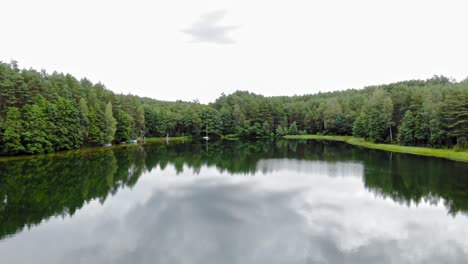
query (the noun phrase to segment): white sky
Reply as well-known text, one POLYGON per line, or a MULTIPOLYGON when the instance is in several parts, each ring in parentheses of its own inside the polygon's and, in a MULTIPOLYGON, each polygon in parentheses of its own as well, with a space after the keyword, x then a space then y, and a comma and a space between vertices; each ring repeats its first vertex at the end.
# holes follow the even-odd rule
POLYGON ((468 76, 468 1, 397 0, 387 1, 366 0, 288 1, 218 0, 126 1, 0 0, 0 61, 18 60, 21 67, 69 73, 79 78, 87 77, 94 82, 100 81, 117 93, 129 93, 165 100, 189 100, 198 99, 202 102, 211 102, 223 92, 227 94, 237 90, 246 90, 266 95, 292 95, 344 89, 411 79, 426 79, 435 74, 442 74, 459 80, 468 76))

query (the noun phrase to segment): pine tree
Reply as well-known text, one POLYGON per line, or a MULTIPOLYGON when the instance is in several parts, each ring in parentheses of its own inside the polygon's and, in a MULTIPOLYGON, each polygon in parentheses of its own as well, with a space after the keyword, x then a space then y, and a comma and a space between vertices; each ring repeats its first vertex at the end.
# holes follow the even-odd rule
POLYGON ((363 138, 367 138, 368 136, 367 130, 366 127, 366 113, 363 109, 360 114, 356 119, 353 125, 353 136, 356 137, 363 138))
POLYGON ((321 106, 323 109, 323 116, 324 128, 328 134, 338 134, 337 131, 337 127, 340 126, 336 123, 340 118, 342 115, 342 109, 336 98, 332 98, 327 100, 326 100, 324 104, 321 106))
POLYGON ((271 132, 270 128, 270 124, 266 121, 265 121, 262 126, 262 132, 263 136, 267 136, 266 137, 270 136, 271 132))
POLYGON ((104 115, 105 127, 105 141, 106 143, 110 143, 114 140, 116 129, 117 122, 113 116, 112 109, 112 104, 109 102, 106 106, 104 115))
POLYGON ((468 89, 462 90, 457 89, 449 93, 444 103, 444 106, 442 114, 444 118, 444 125, 448 136, 454 139, 457 145, 462 148, 466 148, 468 133, 468 89))
POLYGON ((54 134, 50 131, 51 125, 45 111, 46 109, 46 102, 42 96, 37 96, 35 100, 35 104, 31 105, 27 105, 23 107, 22 112, 23 110, 22 117, 24 121, 24 126, 21 135, 23 139, 23 145, 25 148, 25 152, 31 154, 37 154, 48 153, 53 151, 53 145, 51 141, 51 137, 54 137, 54 134))
POLYGON ((20 134, 23 129, 23 124, 20 113, 19 109, 15 107, 12 107, 7 110, 6 119, 3 124, 4 129, 2 132, 0 129, 0 141, 1 145, 0 152, 10 155, 21 153, 25 150, 21 142, 20 134))
POLYGON ((55 134, 56 141, 55 148, 56 150, 69 149, 74 149, 80 147, 82 142, 82 137, 80 129, 80 123, 76 121, 80 119, 80 114, 77 108, 73 105, 71 101, 60 97, 55 105, 56 111, 56 115, 54 120, 55 134))
POLYGON ((283 126, 279 125, 278 126, 276 129, 276 137, 280 137, 284 136, 284 132, 282 127, 283 126))
POLYGON ((145 130, 145 115, 143 106, 139 105, 138 105, 136 109, 136 113, 134 121, 135 125, 135 129, 134 130, 135 134, 139 137, 142 136, 145 130))
POLYGON ((80 123, 80 129, 81 137, 83 142, 88 142, 88 134, 89 118, 88 120, 89 112, 88 106, 86 100, 87 99, 81 98, 79 102, 80 120, 79 125, 80 123))
POLYGON ((115 136, 115 140, 118 142, 124 142, 130 139, 132 131, 131 117, 124 111, 118 108, 117 113, 115 118, 117 122, 115 136))
POLYGON ((401 125, 399 126, 399 130, 397 138, 398 142, 403 145, 409 145, 413 143, 414 143, 415 139, 414 134, 414 130, 415 122, 414 117, 411 111, 409 109, 405 114, 402 121, 401 125))
POLYGON ((290 127, 289 130, 289 134, 292 135, 297 135, 298 133, 298 129, 296 123, 297 122, 293 122, 290 127))
POLYGON ((230 133, 232 129, 233 123, 231 112, 226 107, 222 107, 220 111, 220 116, 222 123, 222 134, 224 134, 225 135, 230 133))

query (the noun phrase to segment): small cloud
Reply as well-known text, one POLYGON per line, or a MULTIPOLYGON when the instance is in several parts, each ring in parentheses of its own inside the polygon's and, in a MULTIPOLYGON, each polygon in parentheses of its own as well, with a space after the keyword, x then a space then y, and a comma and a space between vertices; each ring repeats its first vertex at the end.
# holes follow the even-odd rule
POLYGON ((237 26, 222 26, 218 24, 225 16, 227 12, 224 10, 217 10, 219 11, 214 11, 201 16, 199 20, 193 24, 190 28, 181 31, 192 36, 194 42, 206 42, 220 44, 227 44, 234 43, 234 40, 228 36, 229 32, 237 28, 237 26))

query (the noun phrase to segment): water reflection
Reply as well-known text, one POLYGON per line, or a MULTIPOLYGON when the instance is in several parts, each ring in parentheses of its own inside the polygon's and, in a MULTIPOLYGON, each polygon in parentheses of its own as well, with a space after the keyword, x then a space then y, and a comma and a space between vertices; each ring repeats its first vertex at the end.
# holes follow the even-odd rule
POLYGON ((253 143, 231 142, 210 144, 207 151, 204 144, 144 145, 85 154, 73 153, 66 156, 34 158, 0 163, 0 197, 4 197, 0 210, 0 261, 7 263, 160 263, 420 263, 465 263, 468 255, 468 225, 465 216, 468 206, 467 164, 395 154, 390 158, 389 153, 360 149, 337 143, 285 141, 273 142, 266 141, 253 143))
POLYGON ((315 175, 326 175, 329 177, 347 177, 352 176, 361 178, 364 172, 364 168, 362 164, 357 162, 332 162, 309 160, 280 159, 274 159, 260 160, 257 163, 257 171, 261 171, 263 173, 269 173, 279 171, 291 171, 301 173, 308 173, 310 176, 315 175))

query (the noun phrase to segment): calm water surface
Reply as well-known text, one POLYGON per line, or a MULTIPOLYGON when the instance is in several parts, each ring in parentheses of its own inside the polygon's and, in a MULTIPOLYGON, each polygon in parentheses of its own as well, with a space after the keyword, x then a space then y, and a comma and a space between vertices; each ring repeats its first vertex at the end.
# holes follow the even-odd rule
POLYGON ((464 163, 363 149, 336 142, 298 141, 217 142, 207 145, 201 142, 162 144, 150 144, 90 152, 4 161, 0 161, 0 263, 307 263, 468 263, 468 164, 464 163))

